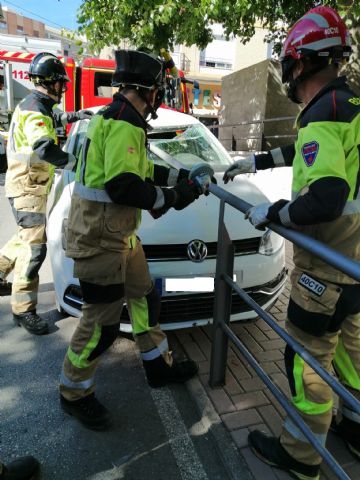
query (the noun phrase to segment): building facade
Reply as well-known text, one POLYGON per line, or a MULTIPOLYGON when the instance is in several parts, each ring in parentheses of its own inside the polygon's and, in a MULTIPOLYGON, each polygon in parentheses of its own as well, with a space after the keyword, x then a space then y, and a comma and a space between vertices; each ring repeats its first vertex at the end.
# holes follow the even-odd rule
POLYGON ((9 48, 12 44, 19 51, 33 53, 46 50, 60 56, 77 58, 80 49, 84 50, 86 55, 86 41, 84 38, 73 40, 68 38, 61 29, 51 27, 39 21, 24 16, 19 14, 15 11, 4 6, 2 9, 2 16, 0 19, 0 33, 1 39, 0 48, 4 50, 9 48), (52 49, 46 49, 47 45, 60 45, 55 51, 52 49))
POLYGON ((255 30, 255 34, 247 44, 242 44, 238 38, 232 37, 228 40, 224 37, 222 25, 216 24, 212 26, 214 40, 202 51, 196 47, 176 46, 173 53, 173 57, 176 64, 186 75, 190 79, 198 81, 200 89, 195 89, 189 84, 187 85, 190 101, 193 107, 193 114, 209 125, 217 121, 221 105, 222 78, 227 75, 272 57, 272 45, 265 42, 265 36, 269 32, 258 25, 255 30))

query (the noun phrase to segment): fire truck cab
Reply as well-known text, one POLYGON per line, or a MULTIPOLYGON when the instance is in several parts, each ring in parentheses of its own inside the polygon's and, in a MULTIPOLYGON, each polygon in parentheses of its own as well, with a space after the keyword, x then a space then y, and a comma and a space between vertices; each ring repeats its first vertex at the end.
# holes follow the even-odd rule
MULTIPOLYGON (((111 101, 114 92, 111 86, 112 74, 115 68, 115 61, 95 58, 85 58, 78 67, 73 58, 60 58, 64 63, 70 82, 63 98, 61 109, 65 111, 73 111, 106 104, 111 101)), ((26 96, 33 87, 28 76, 28 67, 35 54, 31 53, 0 51, 0 64, 3 68, 5 80, 4 91, 4 102, 0 103, 0 109, 4 117, 9 117, 20 100, 26 96)), ((164 106, 185 113, 190 113, 186 83, 191 83, 198 89, 197 82, 193 82, 185 78, 182 71, 178 71, 178 75, 174 76, 169 73, 167 77, 167 85, 164 106)))

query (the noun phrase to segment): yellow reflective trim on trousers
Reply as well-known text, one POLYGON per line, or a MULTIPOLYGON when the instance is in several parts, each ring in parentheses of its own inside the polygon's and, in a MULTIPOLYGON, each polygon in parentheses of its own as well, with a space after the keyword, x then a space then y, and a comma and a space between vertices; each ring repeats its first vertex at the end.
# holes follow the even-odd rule
POLYGON ((334 359, 334 362, 337 374, 339 375, 341 382, 354 389, 360 390, 360 378, 352 363, 351 359, 348 354, 345 348, 341 337, 339 337, 334 359))
POLYGON ((293 373, 295 382, 296 396, 292 397, 293 402, 297 409, 306 414, 311 415, 319 415, 329 411, 332 408, 333 402, 332 400, 323 404, 317 403, 306 399, 302 379, 304 367, 304 360, 297 354, 295 354, 294 358, 294 362, 293 373))
POLYGON ((85 346, 83 350, 80 355, 78 355, 72 351, 70 347, 68 348, 67 355, 69 359, 73 366, 77 368, 87 368, 92 364, 87 359, 98 343, 101 335, 101 327, 98 325, 96 325, 92 336, 89 342, 85 346))
POLYGON ((316 475, 315 477, 313 476, 308 476, 301 473, 293 469, 289 469, 289 470, 292 474, 293 475, 299 480, 320 480, 320 474, 316 475))
POLYGON ((147 301, 146 297, 135 299, 129 299, 131 310, 131 314, 133 330, 134 334, 139 334, 150 330, 152 328, 149 326, 148 309, 147 301))
POLYGON ((128 245, 129 249, 134 249, 136 245, 137 239, 136 240, 136 235, 135 233, 131 235, 130 235, 128 239, 128 245))

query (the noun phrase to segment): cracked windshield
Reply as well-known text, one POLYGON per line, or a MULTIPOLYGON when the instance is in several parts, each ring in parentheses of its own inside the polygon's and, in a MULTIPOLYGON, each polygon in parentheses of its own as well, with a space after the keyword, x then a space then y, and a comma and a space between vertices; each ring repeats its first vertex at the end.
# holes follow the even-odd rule
MULTIPOLYGON (((205 126, 197 124, 175 130, 173 129, 154 132, 149 132, 149 141, 179 162, 185 166, 191 167, 195 163, 202 161, 209 163, 215 168, 231 164, 231 159, 226 151, 213 135, 205 126)), ((148 150, 149 158, 159 164, 167 165, 167 163, 152 152, 148 150)))

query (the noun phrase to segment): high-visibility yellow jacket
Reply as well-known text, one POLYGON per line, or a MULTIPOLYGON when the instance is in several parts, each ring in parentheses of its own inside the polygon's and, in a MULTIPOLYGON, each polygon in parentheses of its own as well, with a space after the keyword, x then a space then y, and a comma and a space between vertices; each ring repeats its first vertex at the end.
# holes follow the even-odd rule
POLYGON ((47 195, 55 167, 63 167, 68 161, 68 154, 62 151, 57 144, 56 127, 60 125, 58 116, 52 109, 57 103, 47 95, 35 90, 23 99, 15 109, 10 126, 7 147, 7 153, 8 169, 6 174, 5 191, 7 197, 17 197, 30 194, 37 196, 47 195))

